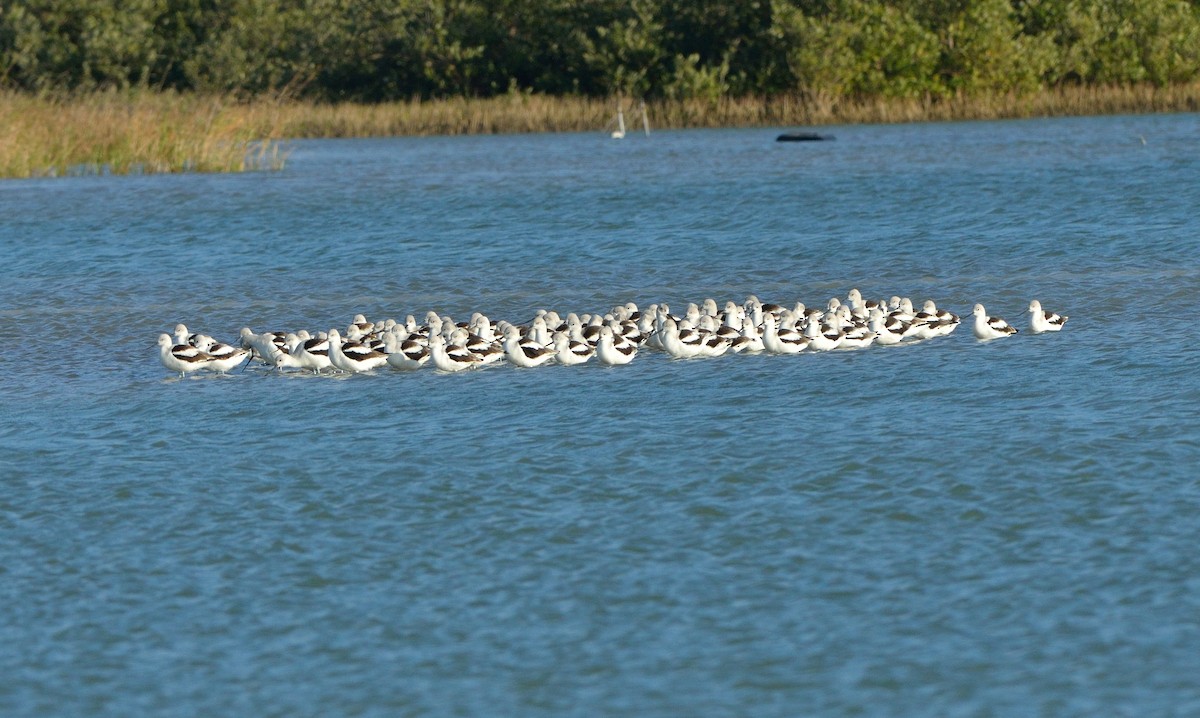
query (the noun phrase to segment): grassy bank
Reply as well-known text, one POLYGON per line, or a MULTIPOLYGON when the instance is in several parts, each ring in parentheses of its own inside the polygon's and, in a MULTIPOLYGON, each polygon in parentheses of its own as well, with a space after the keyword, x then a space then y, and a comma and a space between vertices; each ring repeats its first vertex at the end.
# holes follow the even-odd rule
POLYGON ((274 136, 260 125, 250 123, 249 107, 217 98, 161 93, 101 93, 68 97, 40 97, 7 92, 0 94, 0 177, 59 176, 69 174, 112 174, 185 172, 231 172, 282 166, 283 158, 277 143, 259 141, 274 136))
MULTIPOLYGON (((42 97, 0 92, 0 177, 24 177, 81 173, 228 172, 281 167, 286 158, 279 141, 292 138, 307 138, 548 132, 601 131, 616 111, 617 100, 513 94, 495 98, 400 102, 375 105, 268 101, 145 92, 128 94, 100 93, 67 97, 42 97)), ((1146 86, 1064 88, 1033 93, 926 99, 864 99, 784 97, 724 99, 717 101, 659 101, 648 104, 653 129, 712 127, 787 127, 858 123, 880 123, 1187 111, 1200 111, 1200 83, 1162 88, 1146 86)))

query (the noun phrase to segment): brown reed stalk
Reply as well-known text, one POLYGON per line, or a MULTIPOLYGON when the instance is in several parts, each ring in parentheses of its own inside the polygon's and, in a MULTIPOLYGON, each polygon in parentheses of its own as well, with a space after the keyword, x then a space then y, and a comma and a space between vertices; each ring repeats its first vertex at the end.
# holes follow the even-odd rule
MULTIPOLYGON (((257 168, 267 154, 250 155, 254 141, 274 141, 275 135, 253 133, 262 128, 248 125, 238 104, 224 98, 141 91, 125 93, 103 92, 73 95, 32 95, 0 91, 0 177, 58 176, 68 174, 116 174, 194 171, 209 172, 234 172, 257 168)), ((282 166, 283 156, 271 155, 273 166, 282 166)))
MULTIPOLYGON (((483 99, 458 98, 366 104, 261 99, 242 101, 231 97, 136 91, 56 95, 33 95, 0 91, 0 177, 24 177, 83 173, 234 172, 282 167, 288 154, 280 143, 283 138, 311 138, 603 131, 619 106, 631 113, 636 105, 628 98, 557 97, 521 92, 483 99)), ((843 97, 810 92, 768 97, 727 97, 714 100, 653 100, 646 104, 653 129, 755 127, 1021 118, 1043 116, 1117 114, 1200 110, 1200 83, 1170 86, 1067 86, 1028 93, 1002 93, 911 98, 843 97)))

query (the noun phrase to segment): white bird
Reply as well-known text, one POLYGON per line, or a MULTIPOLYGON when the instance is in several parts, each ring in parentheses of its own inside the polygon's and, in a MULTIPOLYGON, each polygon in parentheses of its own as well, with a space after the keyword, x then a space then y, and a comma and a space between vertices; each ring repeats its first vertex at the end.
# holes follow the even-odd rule
POLYGON ((187 344, 175 344, 170 334, 161 333, 157 341, 160 351, 160 362, 168 369, 179 373, 181 378, 190 372, 206 369, 211 361, 211 357, 198 349, 187 344))
POLYGON ((919 338, 924 339, 932 338, 946 335, 954 331, 960 321, 958 316, 946 310, 938 308, 933 300, 926 300, 921 311, 914 316, 914 324, 919 323, 919 338))
POLYGON ((528 334, 529 338, 537 344, 543 347, 549 347, 552 343, 552 339, 549 327, 544 315, 538 315, 532 320, 528 334))
MULTIPOLYGON (((300 342, 297 337, 297 341, 291 346, 293 351, 276 350, 271 358, 273 366, 281 371, 285 369, 303 369, 307 368, 296 352, 300 342)), ((240 350, 250 353, 250 350, 244 348, 240 350)))
POLYGON ((701 332, 700 338, 701 350, 698 356, 711 358, 722 356, 731 348, 731 340, 721 336, 714 332, 701 332))
POLYGON ((661 329, 656 334, 656 345, 672 357, 678 359, 688 359, 698 356, 701 351, 698 334, 690 330, 686 337, 680 330, 674 319, 667 318, 663 321, 661 329))
POLYGON ((475 334, 468 334, 461 345, 480 359, 482 365, 487 365, 506 358, 506 353, 499 340, 487 340, 475 334))
MULTIPOLYGON (((205 350, 211 358, 208 369, 221 373, 225 373, 247 361, 251 356, 251 350, 240 347, 235 347, 221 343, 214 343, 205 350)), ((277 353, 285 353, 280 350, 276 350, 277 353)))
POLYGON ((1063 316, 1053 312, 1043 310, 1039 300, 1031 300, 1029 307, 1029 311, 1031 315, 1031 329, 1033 333, 1041 333, 1049 331, 1060 331, 1068 319, 1068 316, 1063 316))
POLYGON ((856 288, 852 288, 847 295, 848 305, 852 311, 856 313, 865 311, 866 310, 861 292, 856 288))
POLYGON ((1017 333, 1017 329, 1011 326, 1003 318, 987 316, 985 308, 982 304, 976 303, 973 309, 974 322, 973 329, 975 335, 979 340, 984 341, 1005 337, 1017 333))
POLYGON ((805 327, 804 336, 808 338, 808 348, 813 351, 827 351, 836 349, 841 343, 845 334, 839 329, 831 329, 827 331, 820 322, 814 319, 809 321, 805 327))
POLYGON ((174 340, 176 345, 185 344, 200 347, 201 343, 207 340, 214 341, 210 336, 197 333, 190 333, 186 325, 180 323, 175 326, 174 340))
POLYGON ((274 332, 264 332, 256 335, 247 327, 243 327, 239 333, 240 342, 241 346, 252 349, 255 356, 267 363, 271 363, 270 359, 277 349, 282 349, 285 335, 274 332))
POLYGON ((844 330, 842 338, 838 345, 838 350, 849 350, 865 348, 870 346, 874 341, 877 332, 866 326, 854 326, 849 329, 844 330))
POLYGON ((395 333, 390 333, 385 336, 385 346, 387 350, 387 363, 394 368, 406 370, 420 369, 430 358, 429 348, 412 338, 401 340, 395 333))
POLYGON ((482 363, 481 359, 463 347, 455 345, 447 345, 444 337, 439 333, 432 333, 429 339, 429 348, 431 359, 438 370, 445 372, 455 372, 479 367, 482 363))
POLYGON ((503 345, 507 358, 513 365, 523 368, 531 368, 539 366, 553 360, 556 353, 553 349, 549 349, 539 343, 528 343, 521 340, 520 328, 511 325, 505 328, 503 345))
POLYGON ((560 332, 554 335, 554 346, 557 363, 567 366, 573 366, 586 363, 594 354, 594 350, 588 343, 572 340, 566 332, 560 332))
POLYGON ((809 340, 792 329, 785 330, 781 333, 777 326, 777 321, 774 314, 765 314, 764 319, 764 327, 761 340, 765 351, 774 354, 798 354, 808 346, 809 340))
POLYGON ((611 132, 611 138, 616 139, 623 139, 626 134, 626 129, 623 114, 623 110, 619 108, 617 118, 617 128, 611 132))
POLYGON ((329 358, 333 367, 345 372, 355 373, 369 371, 387 363, 387 355, 382 352, 376 351, 365 345, 352 342, 343 344, 339 332, 335 329, 331 329, 328 334, 329 346, 329 358))
MULTIPOLYGON (((209 336, 203 335, 192 335, 198 339, 192 344, 212 358, 208 368, 221 373, 225 373, 238 366, 251 356, 251 351, 246 348, 233 346, 219 342, 209 336)), ((275 353, 286 352, 282 349, 275 349, 275 353)))
POLYGON ((899 344, 904 339, 905 329, 903 323, 896 321, 888 321, 882 309, 876 308, 871 311, 871 317, 869 321, 869 327, 875 334, 874 343, 884 346, 899 344))
POLYGON ((325 369, 331 368, 332 364, 329 357, 329 338, 312 337, 298 343, 292 352, 303 367, 315 373, 319 373, 325 369))
POLYGON ((741 335, 731 343, 731 351, 738 353, 758 353, 764 351, 764 344, 761 336, 757 328, 750 321, 745 321, 742 325, 741 335))
POLYGON ((602 363, 608 365, 622 365, 630 363, 637 354, 637 345, 627 340, 618 343, 611 328, 607 326, 602 326, 596 348, 596 357, 602 363))

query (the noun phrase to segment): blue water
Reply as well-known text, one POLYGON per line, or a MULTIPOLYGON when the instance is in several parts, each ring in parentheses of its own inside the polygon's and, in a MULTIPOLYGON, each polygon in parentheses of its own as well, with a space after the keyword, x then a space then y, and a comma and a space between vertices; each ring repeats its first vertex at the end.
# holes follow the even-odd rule
POLYGON ((597 134, 296 142, 283 172, 232 176, 87 177, 0 181, 0 716, 397 716, 1192 715, 1200 713, 1200 335, 1189 314, 1200 293, 1200 115, 1179 115, 830 128, 834 143, 775 144, 777 130, 665 131, 615 142, 597 134), (158 364, 155 337, 180 322, 230 341, 239 330, 343 328, 358 311, 373 319, 436 312, 526 320, 539 308, 588 312, 627 302, 763 299, 816 305, 858 286, 869 298, 904 294, 967 315, 975 301, 1025 329, 1030 298, 1072 317, 1064 332, 977 343, 966 325, 951 336, 909 346, 798 356, 736 356, 679 362, 645 350, 627 367, 490 368, 460 375, 383 371, 341 379, 248 371, 180 380, 158 364))

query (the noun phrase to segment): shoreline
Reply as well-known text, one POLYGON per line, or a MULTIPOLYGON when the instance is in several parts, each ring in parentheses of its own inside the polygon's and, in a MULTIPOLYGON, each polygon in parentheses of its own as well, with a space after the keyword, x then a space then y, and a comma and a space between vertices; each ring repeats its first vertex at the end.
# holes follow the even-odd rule
MULTIPOLYGON (((287 161, 281 142, 298 139, 602 131, 620 105, 630 114, 637 100, 547 96, 519 92, 486 99, 415 100, 370 105, 202 95, 141 91, 36 96, 8 91, 0 95, 0 178, 102 174, 138 174, 189 172, 233 172, 278 169, 287 161)), ((879 124, 1200 111, 1200 82, 1162 87, 1148 85, 1068 87, 1033 92, 926 98, 856 98, 787 96, 685 100, 650 100, 646 104, 652 130, 735 127, 815 127, 838 124, 879 124)))

